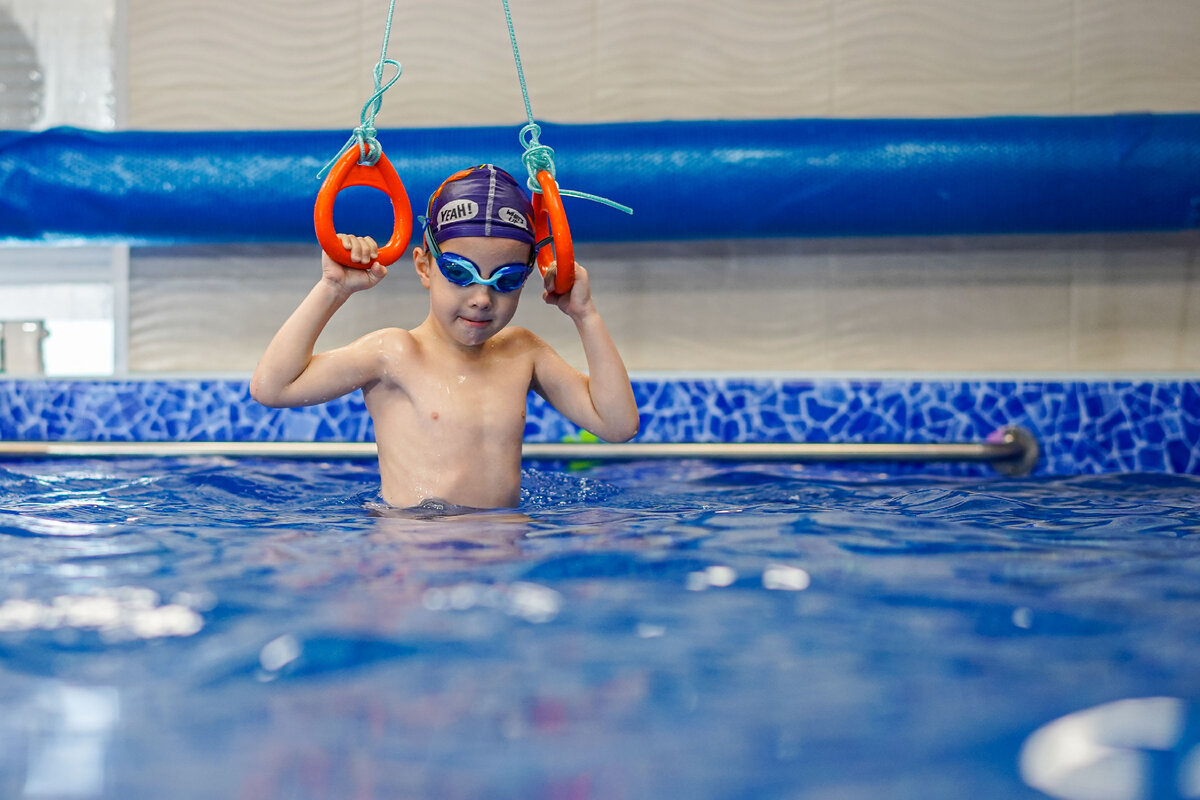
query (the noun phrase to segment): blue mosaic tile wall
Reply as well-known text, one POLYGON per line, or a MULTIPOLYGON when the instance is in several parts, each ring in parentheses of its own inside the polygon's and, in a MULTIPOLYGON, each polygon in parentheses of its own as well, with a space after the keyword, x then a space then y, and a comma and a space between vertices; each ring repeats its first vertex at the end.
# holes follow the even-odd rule
MULTIPOLYGON (((1073 474, 1133 471, 1200 473, 1200 381, 900 380, 753 378, 635 380, 635 393, 643 416, 639 442, 974 442, 1007 425, 1022 425, 1038 438, 1042 451, 1038 474, 1073 474)), ((370 441, 373 429, 359 392, 317 407, 281 410, 265 408, 251 399, 246 379, 127 380, 23 380, 0 380, 0 440, 40 441, 370 441)), ((577 434, 577 430, 536 396, 531 396, 526 441, 552 443, 577 434)))

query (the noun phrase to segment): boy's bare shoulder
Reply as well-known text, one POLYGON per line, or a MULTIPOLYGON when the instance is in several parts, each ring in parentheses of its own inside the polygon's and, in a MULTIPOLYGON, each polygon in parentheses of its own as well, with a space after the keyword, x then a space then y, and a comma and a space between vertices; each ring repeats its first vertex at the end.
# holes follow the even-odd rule
POLYGON ((377 377, 382 380, 384 385, 397 386, 403 385, 405 376, 410 373, 419 358, 420 344, 410 330, 396 327, 376 330, 363 336, 356 342, 356 346, 364 348, 370 355, 378 372, 377 377))
POLYGON ((398 347, 402 348, 411 346, 415 340, 411 332, 406 329, 395 327, 390 327, 377 330, 363 336, 362 340, 378 346, 398 347))
POLYGON ((384 358, 386 362, 392 362, 401 357, 410 356, 416 352, 418 348, 417 342, 411 331, 401 328, 383 328, 364 335, 356 342, 356 346, 364 347, 378 356, 384 358))
POLYGON ((528 329, 518 326, 508 326, 494 336, 493 340, 499 345, 522 351, 529 351, 547 346, 544 340, 528 329))

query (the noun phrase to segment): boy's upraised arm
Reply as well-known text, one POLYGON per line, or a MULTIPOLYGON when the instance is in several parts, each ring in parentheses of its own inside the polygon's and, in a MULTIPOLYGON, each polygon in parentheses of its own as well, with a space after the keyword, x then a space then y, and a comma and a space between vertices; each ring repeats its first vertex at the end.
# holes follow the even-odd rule
MULTIPOLYGON (((639 425, 638 409, 624 363, 600 315, 591 300, 586 270, 576 264, 575 284, 569 294, 557 295, 549 288, 544 296, 546 302, 556 305, 574 321, 582 343, 588 365, 588 374, 584 375, 572 367, 546 344, 540 347, 535 357, 534 374, 534 389, 571 421, 606 441, 623 443, 636 435, 639 425)), ((554 269, 545 275, 546 287, 553 287, 554 269)))
MULTIPOLYGON (((373 286, 386 275, 386 268, 374 262, 369 269, 345 269, 322 254, 323 276, 271 340, 253 375, 250 387, 251 395, 262 404, 275 407, 289 407, 318 404, 353 391, 376 377, 378 370, 378 351, 370 335, 344 347, 317 355, 313 351, 318 337, 331 317, 353 292, 373 286)), ((374 258, 375 250, 373 240, 348 238, 347 249, 364 258, 374 258)))

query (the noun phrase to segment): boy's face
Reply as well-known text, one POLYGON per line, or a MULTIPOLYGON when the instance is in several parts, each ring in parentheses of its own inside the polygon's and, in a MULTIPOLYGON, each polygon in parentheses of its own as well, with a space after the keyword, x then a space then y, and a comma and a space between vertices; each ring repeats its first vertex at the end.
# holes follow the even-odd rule
MULTIPOLYGON (((453 284, 442 273, 432 255, 423 248, 415 248, 414 261, 423 286, 430 291, 431 314, 452 339, 465 346, 478 346, 507 326, 517 310, 521 289, 506 293, 476 282, 464 287, 453 284)), ((488 280, 499 266, 528 262, 530 246, 515 240, 497 237, 461 237, 448 240, 441 245, 442 253, 452 253, 465 257, 475 264, 481 277, 488 280)))

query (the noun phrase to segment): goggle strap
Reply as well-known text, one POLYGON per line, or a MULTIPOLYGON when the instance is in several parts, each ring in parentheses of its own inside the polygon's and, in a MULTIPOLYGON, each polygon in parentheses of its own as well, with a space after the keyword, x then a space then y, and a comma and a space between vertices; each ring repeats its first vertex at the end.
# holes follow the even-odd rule
POLYGON ((433 236, 429 222, 429 218, 422 216, 419 219, 423 227, 423 241, 428 252, 433 255, 435 259, 441 257, 442 253, 433 236))

